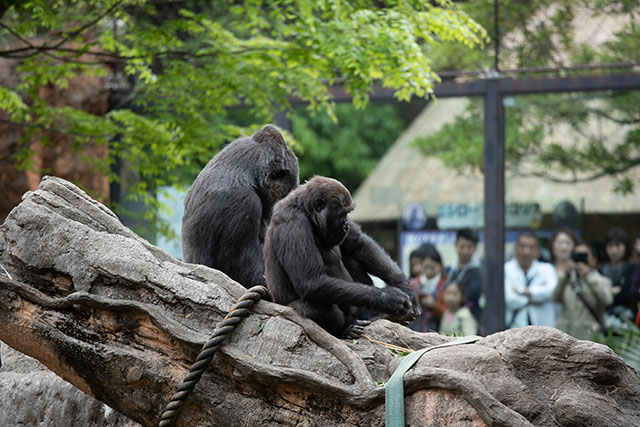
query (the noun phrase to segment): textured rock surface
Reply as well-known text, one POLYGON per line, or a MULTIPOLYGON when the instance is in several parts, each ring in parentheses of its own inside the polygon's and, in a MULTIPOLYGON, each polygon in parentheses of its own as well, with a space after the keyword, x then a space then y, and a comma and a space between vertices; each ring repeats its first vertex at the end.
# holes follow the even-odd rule
POLYGON ((0 370, 0 418, 3 426, 35 426, 58 427, 80 426, 103 427, 134 427, 140 425, 83 392, 53 373, 36 360, 16 351, 2 343, 0 347, 0 354, 2 358, 2 366, 0 370))
MULTIPOLYGON (((66 181, 49 177, 11 213, 0 229, 0 261, 16 280, 0 279, 0 333, 0 338, 15 348, 34 357, 75 386, 144 425, 156 425, 160 414, 204 342, 244 289, 216 270, 179 262, 122 226, 111 212, 66 181)), ((367 338, 415 350, 452 340, 434 333, 418 334, 402 326, 381 319, 365 329, 366 337, 353 342, 338 340, 288 308, 260 301, 222 346, 180 415, 178 426, 234 425, 384 426, 384 385, 401 360, 397 353, 367 338)), ((640 426, 640 378, 606 346, 575 339, 553 328, 529 327, 498 333, 465 346, 440 348, 426 353, 404 377, 406 424, 420 426, 640 426)))

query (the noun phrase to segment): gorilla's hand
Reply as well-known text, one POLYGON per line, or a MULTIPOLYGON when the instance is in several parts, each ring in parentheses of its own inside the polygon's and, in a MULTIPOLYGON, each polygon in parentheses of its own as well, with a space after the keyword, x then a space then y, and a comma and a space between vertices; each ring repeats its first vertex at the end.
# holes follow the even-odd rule
POLYGON ((417 294, 409 284, 407 280, 405 287, 404 285, 402 289, 410 289, 407 292, 411 301, 412 309, 409 315, 407 320, 412 320, 418 317, 422 314, 422 308, 417 294))
POLYGON ((353 323, 347 326, 345 330, 342 335, 343 338, 348 339, 356 339, 360 337, 363 333, 365 327, 371 324, 371 320, 366 320, 358 319, 353 323))
POLYGON ((402 319, 406 319, 412 311, 412 300, 406 293, 399 289, 394 287, 386 287, 381 290, 381 295, 379 301, 379 306, 380 310, 393 316, 393 318, 402 319))
POLYGON ((409 298, 411 302, 411 311, 406 317, 394 320, 398 322, 406 321, 410 321, 418 317, 422 314, 422 306, 420 303, 419 297, 410 284, 406 277, 404 277, 400 280, 392 281, 389 283, 391 287, 393 287, 403 291, 409 298))

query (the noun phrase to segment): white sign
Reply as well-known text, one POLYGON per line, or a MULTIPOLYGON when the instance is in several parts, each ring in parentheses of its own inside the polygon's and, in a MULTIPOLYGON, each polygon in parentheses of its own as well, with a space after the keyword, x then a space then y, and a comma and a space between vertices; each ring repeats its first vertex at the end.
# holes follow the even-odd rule
POLYGON ((437 213, 437 225, 438 229, 442 230, 466 228, 478 229, 483 227, 484 221, 484 216, 483 205, 478 203, 469 204, 459 203, 453 204, 439 205, 437 213))
POLYGON ((508 203, 505 208, 505 227, 512 228, 539 228, 542 220, 542 215, 539 204, 534 202, 519 202, 515 203, 508 203))
MULTIPOLYGON (((438 206, 437 220, 437 227, 441 230, 445 230, 465 228, 478 229, 484 227, 484 215, 483 204, 475 203, 467 204, 460 203, 456 204, 448 204, 438 206)), ((516 202, 506 204, 505 209, 505 227, 512 228, 537 228, 541 225, 542 215, 539 204, 534 202, 516 202)))

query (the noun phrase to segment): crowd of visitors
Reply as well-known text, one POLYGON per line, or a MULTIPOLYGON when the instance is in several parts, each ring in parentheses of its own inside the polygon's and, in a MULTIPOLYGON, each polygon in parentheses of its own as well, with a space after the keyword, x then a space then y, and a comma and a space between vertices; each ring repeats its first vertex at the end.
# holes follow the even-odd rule
POLYGON ((428 243, 421 246, 410 254, 411 264, 411 271, 417 275, 410 280, 413 289, 418 293, 423 310, 422 316, 414 320, 410 325, 412 329, 420 332, 435 331, 458 336, 479 333, 478 321, 481 317, 482 310, 481 303, 483 280, 480 264, 473 257, 477 248, 478 238, 476 233, 468 229, 463 229, 457 232, 455 246, 457 258, 453 265, 445 268, 442 262, 441 256, 436 247, 428 243), (430 279, 432 284, 428 284, 430 279), (437 284, 432 283, 437 280, 437 284))
MULTIPOLYGON (((640 281, 640 235, 632 243, 627 233, 619 228, 612 228, 601 242, 582 242, 570 228, 558 228, 548 240, 549 259, 543 259, 538 237, 531 230, 519 233, 513 248, 513 257, 506 262, 504 268, 505 320, 507 329, 531 325, 555 327, 579 339, 602 339, 609 329, 619 330, 633 324, 639 325, 640 281)), ((418 332, 437 331, 450 335, 483 334, 483 277, 481 264, 473 258, 479 241, 473 230, 463 229, 457 232, 455 245, 457 260, 445 268, 438 250, 432 244, 425 244, 411 253, 411 285, 418 294, 423 308, 423 315, 411 323, 410 327, 418 332)))

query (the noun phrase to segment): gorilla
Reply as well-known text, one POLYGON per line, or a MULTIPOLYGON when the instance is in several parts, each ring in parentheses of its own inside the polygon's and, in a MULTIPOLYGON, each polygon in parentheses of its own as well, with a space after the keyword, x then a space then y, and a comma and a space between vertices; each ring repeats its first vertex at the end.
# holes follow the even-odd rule
POLYGON ((262 246, 273 206, 299 184, 299 170, 297 158, 287 145, 281 133, 273 126, 267 125, 250 137, 243 137, 233 141, 212 158, 196 179, 187 194, 182 222, 182 247, 183 261, 201 264, 220 270, 247 288, 256 285, 265 285, 262 246))
POLYGON ((316 176, 296 189, 275 205, 264 243, 264 262, 267 285, 274 302, 293 307, 300 314, 315 321, 326 330, 335 336, 343 338, 356 338, 370 321, 385 315, 397 321, 409 320, 419 315, 421 310, 417 296, 403 273, 379 245, 361 231, 359 226, 350 220, 347 215, 356 207, 348 190, 338 181, 334 179, 316 176), (389 286, 381 289, 374 286, 369 273, 384 280, 389 286))

